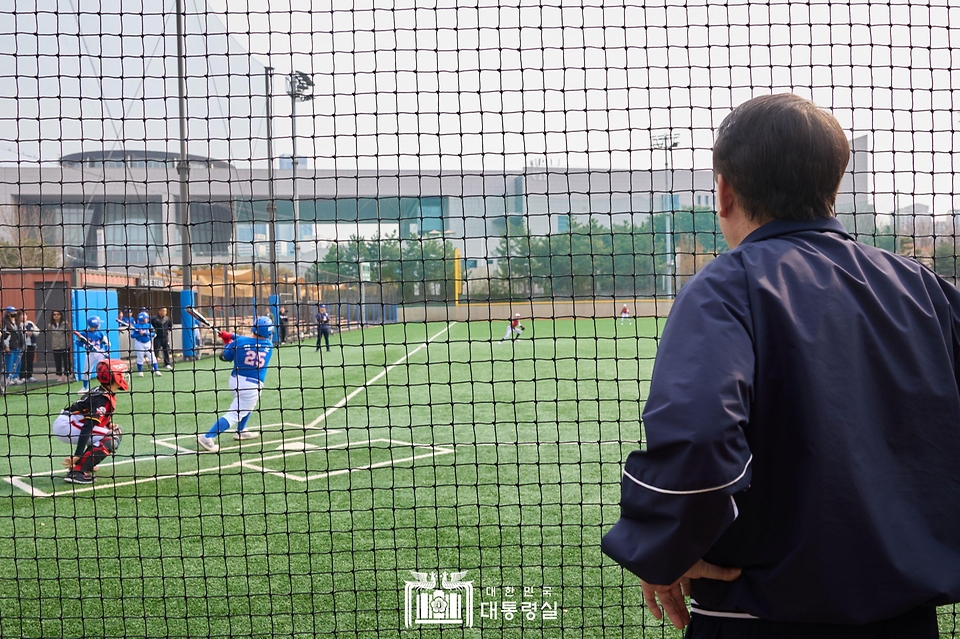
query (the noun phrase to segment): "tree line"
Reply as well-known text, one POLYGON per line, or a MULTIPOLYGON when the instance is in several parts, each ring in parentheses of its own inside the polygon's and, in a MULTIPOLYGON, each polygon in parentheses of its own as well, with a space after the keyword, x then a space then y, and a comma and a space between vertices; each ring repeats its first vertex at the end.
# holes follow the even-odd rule
MULTIPOLYGON (((506 228, 493 252, 495 266, 477 271, 463 269, 463 300, 515 300, 562 297, 655 296, 675 289, 718 253, 728 250, 711 210, 689 209, 646 216, 640 221, 603 225, 595 218, 585 222, 569 217, 565 230, 546 234, 533 234, 522 216, 507 216, 506 228), (674 282, 667 282, 672 273, 674 282)), ((309 267, 307 282, 326 283, 358 282, 360 262, 370 263, 372 282, 396 284, 401 303, 454 300, 455 244, 443 238, 401 239, 393 235, 365 240, 358 237, 333 245, 321 261, 309 267)))

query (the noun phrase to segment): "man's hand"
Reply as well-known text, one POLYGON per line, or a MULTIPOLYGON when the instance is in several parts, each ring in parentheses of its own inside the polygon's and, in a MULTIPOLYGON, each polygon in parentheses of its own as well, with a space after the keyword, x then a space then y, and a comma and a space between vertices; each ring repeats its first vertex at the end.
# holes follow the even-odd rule
POLYGON ((644 600, 648 608, 657 620, 661 620, 664 611, 672 624, 679 629, 685 628, 690 623, 690 615, 683 595, 690 595, 690 581, 696 579, 710 579, 722 581, 732 581, 740 577, 742 569, 722 567, 707 563, 701 559, 677 581, 670 585, 654 585, 641 580, 642 591, 644 600))
POLYGON ((68 469, 72 469, 79 463, 80 457, 74 456, 67 456, 62 462, 63 468, 68 469))

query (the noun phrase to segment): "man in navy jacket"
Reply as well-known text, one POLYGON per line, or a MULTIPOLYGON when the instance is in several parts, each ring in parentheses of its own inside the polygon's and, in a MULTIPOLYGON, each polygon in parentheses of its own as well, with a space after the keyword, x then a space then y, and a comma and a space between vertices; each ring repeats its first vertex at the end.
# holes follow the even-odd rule
POLYGON ((835 218, 834 202, 850 154, 846 136, 833 116, 793 94, 758 97, 736 108, 719 127, 714 153, 719 224, 731 250, 707 265, 678 295, 661 338, 643 418, 647 449, 630 453, 623 472, 621 518, 603 539, 603 551, 641 579, 645 603, 659 620, 662 609, 677 628, 690 625, 687 637, 937 637, 936 607, 960 599, 960 292, 917 262, 854 241, 835 218), (691 595, 692 619, 682 595, 691 595))

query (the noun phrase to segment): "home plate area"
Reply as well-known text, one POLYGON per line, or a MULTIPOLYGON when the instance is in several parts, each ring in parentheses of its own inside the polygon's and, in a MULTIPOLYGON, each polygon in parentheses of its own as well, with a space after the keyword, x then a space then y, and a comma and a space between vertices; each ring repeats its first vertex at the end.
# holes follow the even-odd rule
POLYGON ((263 441, 263 454, 254 460, 242 459, 240 466, 293 481, 304 482, 360 471, 395 465, 455 453, 453 448, 385 438, 364 439, 339 443, 310 442, 305 438, 281 440, 276 442, 263 441), (269 452, 270 445, 274 443, 274 452, 269 452))

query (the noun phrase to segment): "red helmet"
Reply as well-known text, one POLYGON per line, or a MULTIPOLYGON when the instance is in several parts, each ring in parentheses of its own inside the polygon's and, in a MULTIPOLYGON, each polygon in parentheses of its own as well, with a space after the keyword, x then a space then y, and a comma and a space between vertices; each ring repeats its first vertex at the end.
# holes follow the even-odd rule
POLYGON ((124 361, 115 359, 102 360, 97 364, 96 373, 97 379, 102 385, 107 386, 117 383, 122 390, 128 390, 129 386, 124 373, 128 372, 128 366, 124 361))

